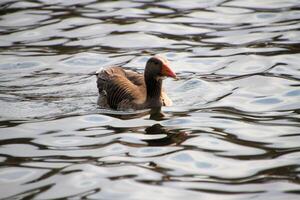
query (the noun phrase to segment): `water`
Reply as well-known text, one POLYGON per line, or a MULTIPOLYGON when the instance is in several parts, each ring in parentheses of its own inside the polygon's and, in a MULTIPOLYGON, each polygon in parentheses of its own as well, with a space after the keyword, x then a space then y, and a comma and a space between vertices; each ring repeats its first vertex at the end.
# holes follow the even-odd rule
POLYGON ((2 0, 0 4, 0 57, 0 142, 0 199, 81 199, 241 199, 299 199, 300 187, 300 86, 300 4, 298 0, 240 0, 226 1, 222 0, 184 1, 144 1, 48 0, 30 1, 2 0), (169 59, 180 80, 166 79, 165 86, 175 105, 161 109, 166 116, 150 116, 148 111, 123 113, 100 109, 97 105, 96 78, 91 74, 101 67, 117 64, 136 71, 142 71, 146 61, 152 54, 161 54, 169 59))

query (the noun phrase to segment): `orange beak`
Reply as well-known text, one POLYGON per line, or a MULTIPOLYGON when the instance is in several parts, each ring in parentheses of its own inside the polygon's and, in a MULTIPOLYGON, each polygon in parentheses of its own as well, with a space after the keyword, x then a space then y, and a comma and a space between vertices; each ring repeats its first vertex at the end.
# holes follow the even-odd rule
POLYGON ((164 76, 175 78, 176 78, 176 74, 173 72, 169 66, 170 65, 164 64, 163 65, 161 70, 161 74, 164 76))

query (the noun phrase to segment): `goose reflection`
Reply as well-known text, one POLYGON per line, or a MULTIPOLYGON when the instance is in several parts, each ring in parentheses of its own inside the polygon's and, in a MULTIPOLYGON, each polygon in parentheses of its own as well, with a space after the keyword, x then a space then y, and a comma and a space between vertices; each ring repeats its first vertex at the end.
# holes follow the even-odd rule
MULTIPOLYGON (((186 132, 179 129, 170 129, 165 127, 158 123, 155 124, 149 127, 145 128, 144 133, 150 135, 161 135, 161 137, 159 138, 141 140, 144 141, 147 145, 148 146, 159 146, 178 145, 180 144, 188 138, 189 134, 186 132)), ((162 112, 161 107, 157 107, 152 109, 144 110, 139 112, 129 113, 122 112, 122 113, 118 112, 114 113, 111 111, 106 115, 111 115, 120 119, 125 119, 125 120, 142 117, 150 114, 149 119, 157 121, 162 121, 166 119, 166 114, 162 112)))
POLYGON ((154 139, 152 139, 142 140, 147 143, 148 146, 159 146, 178 145, 180 144, 188 138, 189 134, 186 132, 181 130, 175 129, 174 130, 168 129, 163 126, 160 124, 155 124, 151 126, 146 128, 145 130, 145 134, 154 135, 159 135, 157 134, 164 135, 162 138, 154 139))

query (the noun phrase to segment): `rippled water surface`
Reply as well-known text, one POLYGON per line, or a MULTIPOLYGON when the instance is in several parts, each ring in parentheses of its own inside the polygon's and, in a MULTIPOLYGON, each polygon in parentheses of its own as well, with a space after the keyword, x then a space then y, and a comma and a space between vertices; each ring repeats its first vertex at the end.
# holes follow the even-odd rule
POLYGON ((223 199, 293 200, 300 198, 300 6, 299 0, 198 0, 192 1, 180 0, 158 1, 34 0, 29 1, 11 0, 1 0, 0 5, 0 86, 0 199, 81 199, 223 199), (153 54, 160 54, 169 59, 180 80, 167 79, 164 83, 167 91, 175 105, 161 109, 165 116, 150 116, 148 111, 126 113, 100 109, 96 104, 97 98, 96 78, 92 74, 101 67, 116 64, 137 71, 143 71, 146 60, 153 54))

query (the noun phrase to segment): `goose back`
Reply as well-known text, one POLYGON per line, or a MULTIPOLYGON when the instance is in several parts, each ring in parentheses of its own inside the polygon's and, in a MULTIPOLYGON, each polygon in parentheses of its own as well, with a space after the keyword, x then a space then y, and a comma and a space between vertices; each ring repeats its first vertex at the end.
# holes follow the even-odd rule
POLYGON ((98 85, 99 94, 103 96, 101 98, 98 102, 106 107, 110 107, 114 109, 122 110, 135 108, 140 109, 145 101, 146 93, 145 84, 143 79, 143 75, 132 71, 125 70, 120 67, 109 67, 111 68, 104 69, 98 72, 97 87, 98 85))

